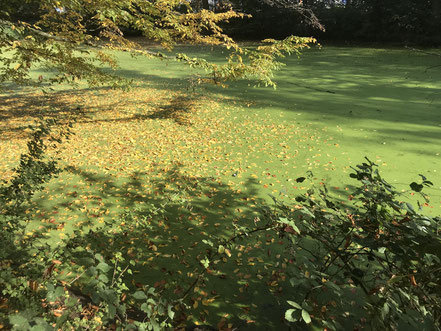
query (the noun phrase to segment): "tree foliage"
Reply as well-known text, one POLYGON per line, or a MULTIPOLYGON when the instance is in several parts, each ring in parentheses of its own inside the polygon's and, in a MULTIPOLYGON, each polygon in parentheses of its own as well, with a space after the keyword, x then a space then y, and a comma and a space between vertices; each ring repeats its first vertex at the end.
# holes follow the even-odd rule
POLYGON ((281 66, 276 57, 298 52, 316 40, 312 38, 289 37, 282 41, 266 40, 267 46, 253 50, 243 48, 222 31, 221 24, 233 19, 239 19, 245 16, 230 9, 216 13, 207 9, 194 10, 188 1, 178 0, 162 0, 148 1, 140 0, 106 1, 71 0, 54 1, 50 0, 31 0, 30 4, 37 8, 34 15, 26 11, 20 1, 13 1, 4 6, 0 16, 0 59, 2 63, 0 70, 0 82, 11 80, 19 84, 62 83, 74 83, 79 80, 86 80, 92 85, 111 83, 116 86, 128 83, 100 68, 105 65, 116 69, 117 63, 111 50, 129 51, 137 55, 178 60, 190 65, 204 68, 216 82, 235 79, 252 77, 265 84, 274 86, 272 79, 273 71, 281 66), (224 47, 229 50, 230 55, 224 65, 217 65, 181 54, 171 57, 158 53, 149 52, 136 43, 124 36, 123 29, 132 29, 138 31, 147 38, 162 44, 165 49, 171 50, 177 42, 183 42, 224 47), (46 77, 40 76, 38 80, 32 79, 29 73, 34 65, 42 66, 52 70, 56 73, 46 77))
POLYGON ((243 10, 252 14, 253 18, 245 20, 245 25, 239 22, 231 32, 244 37, 251 38, 261 36, 266 36, 271 33, 280 37, 290 34, 312 34, 321 40, 390 42, 397 43, 413 43, 431 45, 436 45, 440 43, 441 27, 441 0, 424 0, 420 1, 406 0, 344 0, 247 0, 245 1, 233 1, 238 10, 243 10))
POLYGON ((346 40, 376 41, 400 43, 413 43, 431 45, 436 45, 440 43, 441 19, 441 2, 438 0, 431 0, 415 1, 407 0, 403 1, 391 0, 384 1, 370 0, 358 1, 360 0, 351 0, 344 6, 340 4, 327 6, 320 5, 320 2, 316 2, 310 6, 316 13, 328 30, 325 34, 317 34, 322 37, 331 39, 346 40))

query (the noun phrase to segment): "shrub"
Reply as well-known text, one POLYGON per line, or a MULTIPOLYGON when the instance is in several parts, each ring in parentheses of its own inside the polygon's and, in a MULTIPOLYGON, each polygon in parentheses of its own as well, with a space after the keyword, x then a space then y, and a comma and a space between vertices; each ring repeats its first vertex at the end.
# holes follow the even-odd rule
MULTIPOLYGON (((401 329, 405 325, 420 328, 440 327, 441 308, 441 274, 440 261, 441 255, 440 218, 424 216, 409 203, 401 201, 406 197, 381 177, 375 164, 368 160, 357 166, 351 176, 361 184, 350 197, 353 203, 349 206, 336 201, 324 187, 312 190, 297 199, 295 207, 276 202, 276 208, 267 211, 266 218, 275 224, 280 236, 289 239, 290 281, 295 290, 285 317, 287 321, 298 324, 311 323, 330 329, 349 329, 367 327, 371 329, 401 329)), ((427 198, 422 192, 424 187, 433 184, 421 175, 423 181, 409 185, 412 190, 427 198)))

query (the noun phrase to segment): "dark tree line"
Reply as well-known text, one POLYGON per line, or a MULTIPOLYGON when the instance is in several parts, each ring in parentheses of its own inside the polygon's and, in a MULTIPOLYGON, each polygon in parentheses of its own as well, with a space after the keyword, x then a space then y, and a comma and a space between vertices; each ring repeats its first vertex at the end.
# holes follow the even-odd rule
POLYGON ((231 32, 242 38, 253 39, 259 39, 267 37, 281 37, 292 34, 301 35, 313 35, 322 40, 365 42, 383 42, 403 44, 408 43, 413 43, 429 45, 441 45, 441 0, 233 0, 232 2, 236 10, 250 13, 253 17, 241 22, 234 22, 231 32), (317 17, 324 29, 316 21, 314 15, 317 17))
MULTIPOLYGON (((323 40, 357 42, 380 42, 404 44, 441 45, 441 0, 191 0, 192 7, 197 11, 206 10, 221 12, 232 8, 237 11, 252 15, 245 19, 232 19, 230 24, 224 25, 226 32, 237 38, 245 39, 258 40, 265 38, 283 38, 290 35, 304 35, 313 36, 323 40)), ((29 0, 25 2, 16 0, 0 0, 1 8, 14 7, 14 13, 25 21, 31 21, 38 16, 38 6, 39 0, 29 0)), ((137 32, 125 29, 125 32, 132 34, 137 32)))

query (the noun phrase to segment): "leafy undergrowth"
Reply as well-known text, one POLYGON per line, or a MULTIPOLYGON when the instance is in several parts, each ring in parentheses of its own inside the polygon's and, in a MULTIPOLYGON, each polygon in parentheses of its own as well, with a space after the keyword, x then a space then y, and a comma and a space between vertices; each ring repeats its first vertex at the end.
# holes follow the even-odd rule
MULTIPOLYGON (((60 164, 65 171, 35 196, 26 216, 32 220, 27 229, 26 238, 43 235, 53 248, 62 242, 96 230, 93 250, 110 259, 114 252, 121 252, 123 256, 134 260, 139 267, 134 272, 134 281, 139 285, 152 285, 167 292, 167 297, 180 298, 193 283, 210 242, 227 238, 241 227, 258 224, 261 204, 268 200, 268 192, 283 200, 305 186, 294 179, 308 170, 323 167, 333 171, 332 160, 323 165, 318 159, 322 149, 338 148, 332 140, 322 139, 319 131, 281 121, 265 114, 251 113, 246 111, 251 104, 239 104, 227 99, 217 102, 197 93, 172 92, 139 87, 126 92, 102 89, 59 93, 47 95, 19 95, 3 98, 1 113, 4 118, 2 129, 3 179, 8 179, 19 155, 24 149, 27 126, 40 116, 75 123, 72 130, 74 134, 59 150, 60 164)), ((287 280, 284 271, 290 261, 283 257, 283 245, 274 233, 242 242, 238 250, 217 260, 221 267, 209 274, 210 282, 200 281, 188 297, 187 302, 192 309, 179 317, 185 321, 218 325, 225 329, 237 326, 254 328, 269 325, 276 327, 282 325, 286 300, 284 286, 287 280)))

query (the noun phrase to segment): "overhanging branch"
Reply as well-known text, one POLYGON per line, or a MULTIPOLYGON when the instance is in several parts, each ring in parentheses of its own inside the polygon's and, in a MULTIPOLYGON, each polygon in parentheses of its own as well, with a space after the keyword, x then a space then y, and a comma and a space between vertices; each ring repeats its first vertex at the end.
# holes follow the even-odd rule
POLYGON ((311 9, 303 7, 302 5, 296 4, 290 1, 284 0, 260 0, 264 3, 272 7, 281 8, 291 10, 296 12, 304 18, 308 24, 317 29, 324 32, 326 28, 322 25, 317 17, 311 9))

